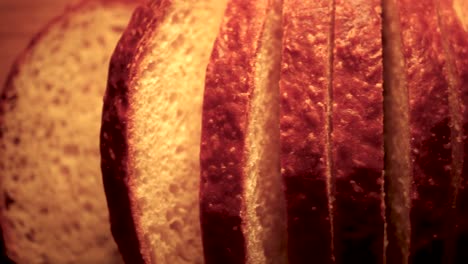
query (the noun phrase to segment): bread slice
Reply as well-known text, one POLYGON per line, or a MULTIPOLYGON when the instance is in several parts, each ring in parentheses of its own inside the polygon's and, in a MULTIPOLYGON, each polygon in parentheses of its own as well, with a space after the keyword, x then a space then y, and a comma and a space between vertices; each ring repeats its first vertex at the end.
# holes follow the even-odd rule
POLYGON ((452 131, 452 156, 454 160, 452 167, 453 173, 452 184, 455 188, 455 196, 453 202, 456 208, 456 213, 454 220, 453 241, 450 248, 454 251, 449 252, 451 259, 447 259, 456 263, 468 263, 468 47, 468 2, 464 1, 450 0, 443 0, 439 2, 439 21, 442 31, 442 38, 447 53, 450 82, 450 89, 449 102, 451 113, 453 118, 452 131))
POLYGON ((205 71, 225 7, 225 0, 203 0, 175 1, 152 1, 138 8, 114 53, 111 61, 108 85, 104 101, 101 136, 102 169, 111 218, 112 232, 127 263, 202 263, 203 259, 198 210, 199 161, 202 99, 205 71))
POLYGON ((234 1, 229 2, 207 71, 203 111, 201 154, 201 181, 200 194, 202 231, 206 263, 286 263, 286 243, 285 201, 283 196, 280 172, 279 148, 279 87, 281 32, 281 1, 274 0, 234 1))
POLYGON ((127 23, 134 5, 133 1, 103 1, 85 1, 69 9, 37 35, 13 67, 0 100, 0 174, 2 183, 1 222, 8 256, 17 263, 121 263, 122 261, 111 235, 107 210, 99 166, 98 134, 107 67, 112 50, 127 23))
POLYGON ((331 43, 333 1, 321 1, 285 0, 283 10, 283 36, 282 59, 280 87, 281 103, 281 171, 284 181, 287 204, 288 238, 288 258, 290 263, 307 263, 313 261, 317 263, 332 263, 334 257, 332 253, 332 220, 330 216, 331 202, 330 195, 332 190, 329 166, 329 118, 327 112, 329 108, 329 92, 332 49, 331 43))
MULTIPOLYGON (((395 174, 389 174, 388 177, 403 181, 407 185, 400 189, 388 189, 389 195, 400 196, 406 206, 410 201, 410 208, 403 208, 403 212, 408 215, 401 217, 410 222, 410 229, 405 227, 405 231, 411 231, 410 243, 406 243, 409 234, 399 234, 406 239, 400 239, 402 250, 407 256, 402 256, 405 263, 453 263, 447 259, 447 251, 450 250, 452 207, 454 196, 454 190, 452 183, 456 173, 453 157, 454 149, 453 130, 454 120, 451 110, 449 68, 439 25, 438 11, 436 2, 418 2, 406 0, 402 0, 397 2, 393 11, 399 14, 398 24, 401 31, 401 43, 397 44, 392 52, 402 59, 400 63, 405 82, 401 90, 407 97, 407 106, 395 100, 395 107, 400 110, 392 117, 396 119, 401 115, 407 115, 408 119, 402 125, 407 132, 411 143, 400 149, 395 149, 387 154, 400 159, 409 159, 401 162, 410 165, 402 171, 394 170, 395 174)), ((390 213, 390 218, 401 213, 400 209, 402 205, 393 204, 393 209, 390 213)))
POLYGON ((331 170, 332 186, 334 186, 332 210, 334 249, 336 263, 384 263, 384 220, 383 169, 384 164, 383 139, 383 85, 381 0, 361 0, 357 1, 335 0, 334 12, 332 78, 330 95, 331 101, 330 106, 331 124, 330 128, 331 170))

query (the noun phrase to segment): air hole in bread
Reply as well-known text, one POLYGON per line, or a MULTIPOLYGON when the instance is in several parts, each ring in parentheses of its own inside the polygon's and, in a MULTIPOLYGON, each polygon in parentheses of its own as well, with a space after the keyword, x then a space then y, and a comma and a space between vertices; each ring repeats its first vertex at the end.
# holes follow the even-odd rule
POLYGON ((83 205, 84 210, 87 212, 92 212, 94 210, 94 206, 89 202, 85 202, 83 205))
POLYGON ((124 28, 120 26, 116 25, 115 25, 111 27, 111 30, 115 32, 118 32, 120 35, 124 30, 124 28))
POLYGON ((60 101, 61 101, 59 97, 54 97, 54 99, 52 101, 53 104, 56 105, 60 105, 60 101))
POLYGON ((15 200, 6 192, 4 192, 4 196, 5 206, 6 210, 10 210, 8 209, 12 206, 11 205, 15 203, 15 200))
POLYGON ((18 174, 14 174, 12 175, 12 179, 14 182, 18 182, 19 181, 19 177, 18 174))
POLYGON ((169 226, 172 230, 180 234, 182 233, 182 230, 183 226, 182 222, 178 220, 175 220, 171 222, 169 226))
POLYGON ((73 228, 77 230, 81 230, 81 224, 78 222, 76 221, 72 223, 73 228))
POLYGON ((79 147, 76 145, 72 144, 68 144, 64 146, 64 153, 67 155, 71 156, 75 156, 79 155, 79 147))
MULTIPOLYGON (((169 94, 169 102, 172 103, 177 101, 178 95, 176 92, 173 92, 169 94)), ((179 116, 179 112, 182 110, 178 109, 177 115, 179 116)))
POLYGON ((63 175, 70 176, 71 172, 70 174, 70 168, 67 166, 63 165, 61 166, 60 167, 60 173, 63 175))
POLYGON ((49 213, 49 209, 46 207, 44 207, 40 209, 40 214, 47 215, 49 213))
POLYGON ((89 93, 91 90, 91 86, 89 85, 85 85, 84 87, 83 85, 82 92, 85 93, 89 93))
POLYGON ((34 242, 35 242, 35 232, 32 228, 30 231, 25 234, 25 236, 29 241, 34 242))
POLYGON ((85 29, 86 30, 90 25, 90 21, 83 21, 78 25, 81 27, 85 29))
POLYGON ((51 53, 56 54, 54 53, 59 53, 60 51, 60 45, 57 44, 57 45, 52 46, 51 51, 51 53))
POLYGON ((15 145, 19 145, 21 143, 21 139, 19 137, 15 137, 13 140, 13 144, 15 145))
POLYGON ((82 60, 81 61, 81 57, 77 54, 73 54, 71 55, 73 59, 77 65, 80 65, 82 60))
POLYGON ((102 246, 106 244, 108 242, 109 238, 108 236, 104 236, 100 235, 101 236, 97 236, 96 239, 96 243, 97 245, 102 246))
POLYGON ((176 147, 175 152, 176 155, 179 154, 183 153, 185 150, 186 149, 182 146, 180 145, 176 147))
POLYGON ((168 210, 166 213, 166 220, 168 221, 172 220, 174 215, 172 211, 173 210, 168 210))
POLYGON ((105 38, 103 36, 99 36, 97 39, 97 40, 99 44, 100 45, 105 48, 107 46, 106 43, 105 38))
POLYGON ((71 234, 72 232, 71 228, 66 224, 63 225, 63 230, 65 234, 71 234))
POLYGON ((88 42, 90 41, 86 39, 83 41, 83 45, 84 47, 83 48, 87 49, 91 47, 91 42, 88 42))
POLYGON ((52 84, 48 83, 46 83, 45 86, 46 91, 51 91, 52 89, 52 84))
POLYGON ((181 34, 177 36, 177 37, 171 44, 173 48, 177 48, 184 44, 184 36, 181 34))
POLYGON ((179 189, 179 187, 175 184, 171 184, 169 187, 169 191, 174 194, 178 194, 177 193, 179 189))
POLYGON ((39 69, 35 68, 34 68, 31 73, 32 77, 37 77, 39 75, 40 71, 39 69))
POLYGON ((156 66, 156 62, 153 61, 149 63, 147 67, 147 71, 153 72, 156 68, 157 64, 156 66))

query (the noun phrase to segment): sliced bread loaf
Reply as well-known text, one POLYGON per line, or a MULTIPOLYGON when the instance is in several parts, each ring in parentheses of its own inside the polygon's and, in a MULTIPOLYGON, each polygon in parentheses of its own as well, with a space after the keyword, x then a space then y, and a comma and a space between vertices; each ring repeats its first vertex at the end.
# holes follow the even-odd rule
POLYGON ((200 192, 201 220, 204 249, 206 263, 286 263, 285 201, 283 196, 279 156, 279 83, 281 44, 281 0, 231 0, 228 5, 207 71, 203 110, 201 153, 201 179, 200 192))
POLYGON ((111 53, 127 23, 134 5, 131 1, 103 1, 85 1, 69 9, 37 35, 13 67, 0 100, 0 133, 1 225, 4 234, 6 250, 9 257, 17 263, 122 263, 121 257, 111 235, 99 164, 99 123, 107 68, 111 53))
POLYGON ((290 263, 380 263, 384 263, 384 210, 383 181, 383 83, 380 1, 285 1, 284 16, 283 65, 281 79, 282 110, 281 115, 282 171, 285 180, 288 205, 288 242, 290 263))
POLYGON ((147 263, 202 263, 203 259, 199 220, 199 160, 202 100, 206 67, 225 7, 225 0, 194 0, 184 1, 156 0, 138 8, 117 47, 112 57, 102 119, 101 142, 102 168, 104 183, 110 211, 112 231, 126 262, 130 264, 147 263))

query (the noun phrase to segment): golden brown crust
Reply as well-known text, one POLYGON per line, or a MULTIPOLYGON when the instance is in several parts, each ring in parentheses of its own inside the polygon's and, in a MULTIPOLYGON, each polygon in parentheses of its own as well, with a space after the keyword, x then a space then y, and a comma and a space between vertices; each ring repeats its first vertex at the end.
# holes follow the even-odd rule
POLYGON ((110 215, 112 232, 126 263, 150 263, 150 252, 148 246, 141 243, 142 232, 137 220, 140 214, 136 210, 133 201, 132 188, 128 183, 132 176, 129 169, 132 163, 132 158, 129 153, 131 148, 128 144, 128 129, 132 121, 133 81, 136 78, 135 74, 148 41, 157 29, 159 23, 165 15, 171 4, 170 0, 153 1, 149 4, 140 6, 135 12, 127 28, 117 46, 112 57, 109 71, 108 84, 104 100, 101 134, 101 166, 104 184, 110 215))
POLYGON ((244 263, 246 259, 245 239, 242 232, 243 225, 244 191, 246 158, 245 152, 247 133, 247 122, 249 114, 250 102, 254 86, 255 60, 266 14, 267 0, 249 1, 229 1, 229 3, 214 48, 207 71, 203 107, 201 152, 200 215, 205 259, 206 263, 244 263))
POLYGON ((444 251, 444 245, 447 240, 447 223, 450 213, 452 193, 451 182, 451 175, 452 153, 449 105, 448 99, 449 95, 448 72, 439 27, 436 7, 432 1, 419 1, 401 0, 398 4, 401 19, 402 40, 408 90, 411 146, 412 177, 413 183, 411 194, 412 202, 410 215, 411 227, 410 261, 415 263, 442 262, 444 251))
POLYGON ((333 229, 335 258, 337 263, 384 263, 384 234, 383 181, 383 83, 381 11, 380 0, 370 0, 353 1, 335 0, 335 9, 332 94, 332 126, 331 147, 332 159, 331 172, 335 187, 333 210, 334 229, 333 229))
POLYGON ((329 65, 329 49, 328 45, 331 22, 331 1, 321 0, 322 1, 285 0, 283 8, 283 39, 282 64, 280 85, 281 107, 280 123, 281 135, 281 161, 282 175, 284 179, 287 204, 288 238, 288 257, 290 263, 309 263, 313 261, 319 263, 332 263, 331 236, 331 227, 328 207, 327 150, 327 104, 329 65))
MULTIPOLYGON (((468 263, 468 47, 468 29, 465 29, 460 17, 454 9, 454 5, 456 1, 452 0, 440 0, 441 16, 440 20, 443 31, 443 38, 447 40, 450 54, 454 68, 452 68, 455 80, 454 86, 455 97, 460 101, 460 117, 461 115, 460 126, 462 139, 459 141, 455 140, 456 144, 461 144, 460 162, 462 162, 461 166, 461 177, 456 185, 458 189, 458 194, 456 202, 456 228, 454 232, 455 236, 454 257, 454 263, 468 263)), ((468 13, 461 13, 466 22, 468 13)))

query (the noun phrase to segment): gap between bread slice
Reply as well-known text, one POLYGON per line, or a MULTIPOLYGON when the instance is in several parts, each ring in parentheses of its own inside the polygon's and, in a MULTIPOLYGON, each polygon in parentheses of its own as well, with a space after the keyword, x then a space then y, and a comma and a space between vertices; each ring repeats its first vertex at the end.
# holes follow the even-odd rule
POLYGON ((411 179, 410 172, 411 167, 410 158, 410 143, 407 86, 401 36, 400 21, 396 0, 383 0, 383 52, 384 74, 384 134, 385 162, 385 183, 387 226, 387 234, 388 244, 386 253, 389 263, 407 263, 409 254, 410 232, 410 218, 409 220, 411 179))
POLYGON ((225 6, 225 1, 215 0, 193 1, 174 1, 169 5, 167 13, 146 45, 141 61, 136 68, 136 75, 130 100, 129 134, 130 194, 137 231, 147 262, 160 263, 203 263, 203 259, 199 221, 198 199, 199 179, 199 159, 201 111, 205 71, 225 6))
POLYGON ((279 114, 279 88, 281 49, 281 36, 282 32, 281 23, 282 1, 273 0, 267 11, 265 24, 259 42, 259 47, 255 64, 254 88, 252 94, 248 122, 248 128, 246 143, 247 157, 245 171, 245 228, 244 232, 246 240, 247 256, 247 263, 286 263, 286 240, 285 201, 280 170, 279 114))

